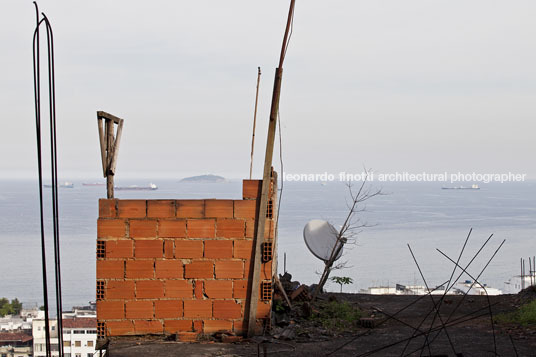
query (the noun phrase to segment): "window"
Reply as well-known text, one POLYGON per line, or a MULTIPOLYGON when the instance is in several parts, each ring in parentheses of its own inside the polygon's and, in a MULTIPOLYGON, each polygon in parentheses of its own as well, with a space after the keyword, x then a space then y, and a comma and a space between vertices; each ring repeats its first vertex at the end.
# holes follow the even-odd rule
POLYGON ((54 331, 55 330, 55 326, 51 326, 51 330, 54 331))
POLYGON ((71 341, 64 341, 64 346, 66 347, 70 347, 71 345, 71 341))
POLYGON ((86 333, 89 334, 97 334, 97 330, 87 330, 86 333))
POLYGON ((87 357, 93 357, 93 354, 91 353, 87 353, 87 357))
POLYGON ((37 326, 37 330, 40 331, 41 331, 41 326, 37 326))
POLYGON ((85 334, 85 330, 75 330, 74 329, 73 334, 85 334))
POLYGON ((75 356, 76 357, 81 357, 81 354, 80 353, 76 353, 75 356))
POLYGON ((64 353, 63 356, 66 357, 71 357, 71 354, 69 353, 64 353))
POLYGON ((81 347, 81 341, 75 341, 75 347, 81 347))
POLYGON ((89 341, 87 341, 87 346, 89 347, 93 347, 93 341, 91 340, 89 341))

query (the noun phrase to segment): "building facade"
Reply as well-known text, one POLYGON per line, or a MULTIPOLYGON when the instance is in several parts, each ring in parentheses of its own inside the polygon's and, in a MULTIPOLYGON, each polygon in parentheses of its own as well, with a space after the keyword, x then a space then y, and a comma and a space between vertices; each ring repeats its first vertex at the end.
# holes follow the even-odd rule
MULTIPOLYGON (((85 317, 63 318, 63 333, 64 357, 92 357, 95 352, 95 346, 97 338, 97 332, 96 327, 97 325, 95 316, 91 317, 85 317)), ((34 357, 46 357, 46 352, 45 323, 44 319, 34 319, 32 332, 33 336, 33 349, 34 357)), ((52 356, 59 356, 58 340, 57 319, 51 319, 49 323, 50 325, 50 332, 52 356)))

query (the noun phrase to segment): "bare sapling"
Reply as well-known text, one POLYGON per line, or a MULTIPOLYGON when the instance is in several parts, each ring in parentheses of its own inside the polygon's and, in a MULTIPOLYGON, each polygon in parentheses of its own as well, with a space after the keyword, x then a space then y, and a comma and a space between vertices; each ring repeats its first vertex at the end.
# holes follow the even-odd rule
POLYGON ((314 290, 312 298, 313 302, 321 291, 328 280, 331 272, 338 269, 348 268, 348 263, 347 261, 336 264, 335 263, 339 257, 342 250, 346 245, 353 244, 355 245, 357 236, 363 228, 371 226, 361 220, 360 214, 366 210, 364 202, 374 197, 382 194, 381 189, 371 189, 367 184, 370 171, 367 170, 364 178, 357 191, 358 192, 354 192, 353 185, 350 181, 346 184, 348 188, 351 201, 347 203, 348 209, 348 213, 344 222, 340 229, 336 234, 336 240, 328 259, 324 261, 325 263, 324 269, 318 284, 314 290))

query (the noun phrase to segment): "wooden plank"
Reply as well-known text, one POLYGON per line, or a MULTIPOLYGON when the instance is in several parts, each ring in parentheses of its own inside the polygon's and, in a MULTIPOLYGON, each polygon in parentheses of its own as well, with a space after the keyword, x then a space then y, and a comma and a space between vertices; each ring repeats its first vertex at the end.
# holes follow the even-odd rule
POLYGON ((104 136, 103 119, 98 117, 97 118, 98 126, 99 138, 101 153, 101 157, 103 172, 103 177, 106 177, 106 168, 107 164, 106 155, 106 146, 104 136))
POLYGON ((97 117, 100 118, 111 120, 116 124, 120 124, 119 123, 122 119, 106 112, 102 111, 97 111, 97 117))
POLYGON ((116 136, 114 141, 113 150, 113 154, 110 166, 110 170, 113 176, 114 174, 115 176, 115 171, 117 160, 119 148, 123 125, 124 120, 120 118, 120 121, 118 125, 116 136))
POLYGON ((114 176, 110 170, 111 159, 113 156, 113 148, 114 122, 110 119, 106 119, 106 136, 107 140, 106 144, 107 154, 107 168, 106 172, 107 186, 107 198, 109 199, 114 197, 114 176))

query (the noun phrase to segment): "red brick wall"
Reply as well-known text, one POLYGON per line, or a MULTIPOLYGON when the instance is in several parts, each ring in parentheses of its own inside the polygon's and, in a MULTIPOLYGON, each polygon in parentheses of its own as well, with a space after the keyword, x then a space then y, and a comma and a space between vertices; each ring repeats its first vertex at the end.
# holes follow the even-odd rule
MULTIPOLYGON (((99 218, 97 224, 97 317, 100 337, 128 335, 173 333, 186 336, 204 333, 208 334, 220 330, 230 330, 240 334, 247 329, 248 283, 253 274, 251 260, 254 251, 253 238, 261 180, 243 180, 243 200, 135 200, 101 199, 99 203, 99 218)), ((271 284, 276 265, 274 228, 276 213, 266 221, 265 241, 273 243, 272 260, 262 263, 261 280, 271 284)), ((270 318, 271 305, 271 294, 263 300, 258 302, 257 317, 257 329, 270 318)), ((271 193, 272 202, 276 201, 275 193, 271 193)))

